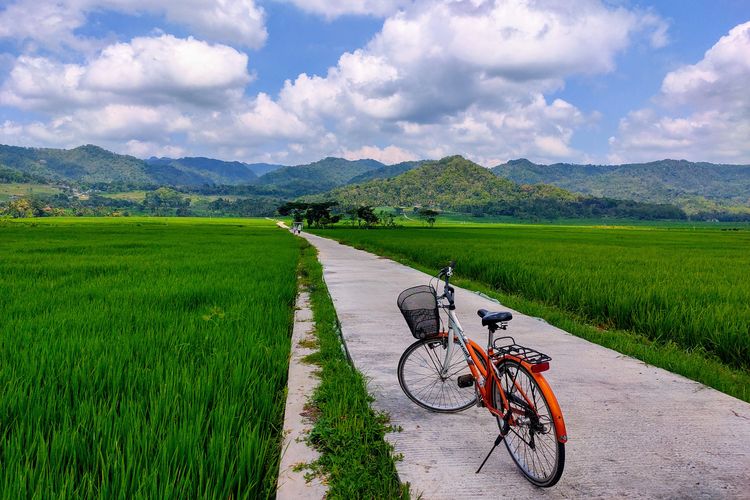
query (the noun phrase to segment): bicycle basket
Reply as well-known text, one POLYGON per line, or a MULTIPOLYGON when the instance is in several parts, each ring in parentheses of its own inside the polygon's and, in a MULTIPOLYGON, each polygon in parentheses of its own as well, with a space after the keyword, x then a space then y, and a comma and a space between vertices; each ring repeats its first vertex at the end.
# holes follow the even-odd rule
POLYGON ((397 304, 409 327, 414 337, 420 339, 436 335, 440 332, 440 319, 437 304, 436 290, 432 286, 422 285, 404 290, 399 296, 397 300, 397 304))

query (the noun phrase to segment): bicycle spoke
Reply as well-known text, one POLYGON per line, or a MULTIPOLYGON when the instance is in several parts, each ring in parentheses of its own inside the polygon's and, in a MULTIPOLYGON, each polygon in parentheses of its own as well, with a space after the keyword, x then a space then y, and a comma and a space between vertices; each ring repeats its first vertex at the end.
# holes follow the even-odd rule
POLYGON ((406 393, 416 402, 430 409, 442 411, 454 411, 471 406, 477 398, 473 388, 459 388, 457 380, 459 376, 470 372, 463 353, 457 343, 447 360, 446 342, 432 340, 427 342, 416 343, 412 349, 399 364, 399 380, 406 393), (442 368, 447 366, 446 375, 442 375, 442 368))
MULTIPOLYGON (((500 388, 494 388, 496 405, 501 405, 500 390, 504 392, 509 404, 509 409, 513 413, 505 440, 507 449, 516 463, 525 475, 536 484, 545 482, 553 479, 558 470, 558 446, 550 412, 543 394, 533 377, 516 362, 505 361, 502 365, 498 365, 500 388)), ((503 429, 504 421, 498 418, 498 425, 503 429)))

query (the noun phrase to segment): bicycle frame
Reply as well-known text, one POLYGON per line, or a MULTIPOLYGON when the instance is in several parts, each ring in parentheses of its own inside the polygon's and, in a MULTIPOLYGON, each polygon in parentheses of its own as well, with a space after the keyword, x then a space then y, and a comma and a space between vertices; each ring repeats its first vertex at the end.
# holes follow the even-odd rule
MULTIPOLYGON (((441 303, 440 308, 447 310, 448 318, 448 332, 441 332, 440 337, 447 337, 446 355, 441 373, 442 377, 448 375, 449 363, 456 341, 461 349, 475 381, 475 387, 484 406, 495 416, 506 421, 512 426, 516 425, 516 418, 514 413, 523 413, 509 405, 505 391, 500 381, 500 375, 496 366, 502 359, 511 359, 524 366, 536 381, 547 401, 559 443, 567 443, 567 433, 562 413, 556 398, 546 380, 541 374, 534 370, 533 366, 521 359, 511 355, 506 355, 501 358, 493 357, 493 332, 489 331, 487 351, 471 339, 467 338, 453 309, 441 303), (498 387, 502 400, 502 408, 498 408, 493 400, 492 391, 493 386, 498 387)), ((513 379, 513 383, 517 390, 525 400, 526 405, 535 411, 533 402, 513 379)))

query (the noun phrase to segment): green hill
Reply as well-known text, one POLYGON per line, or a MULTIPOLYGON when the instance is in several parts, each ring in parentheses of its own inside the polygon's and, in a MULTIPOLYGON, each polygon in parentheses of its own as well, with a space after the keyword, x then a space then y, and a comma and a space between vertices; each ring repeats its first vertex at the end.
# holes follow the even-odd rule
POLYGON ((690 213, 732 207, 750 207, 750 165, 730 165, 690 162, 683 160, 664 160, 646 163, 615 165, 582 165, 561 163, 549 165, 537 165, 525 159, 518 159, 491 169, 496 175, 520 183, 540 183, 551 184, 581 194, 633 200, 656 203, 673 203, 690 213))
MULTIPOLYGON (((451 210, 467 204, 480 204, 501 201, 513 201, 526 197, 541 188, 535 187, 523 188, 517 184, 493 175, 489 170, 459 156, 451 156, 435 162, 428 162, 417 168, 408 171, 394 178, 378 179, 360 184, 353 184, 330 191, 330 196, 347 205, 357 205, 362 204, 400 206, 429 206, 451 210)), ((547 188, 549 196, 561 199, 575 199, 574 195, 558 188, 547 188)))
POLYGON ((394 178, 373 180, 362 184, 353 184, 337 188, 327 193, 306 198, 310 200, 333 199, 345 207, 363 205, 409 207, 420 206, 480 215, 489 214, 548 218, 569 217, 598 217, 603 216, 645 218, 684 218, 685 214, 674 206, 582 196, 551 185, 521 185, 495 175, 489 170, 459 156, 451 156, 438 161, 426 163, 394 178))
POLYGON ((235 161, 230 162, 201 157, 186 157, 181 159, 161 158, 153 158, 146 160, 149 174, 160 184, 174 185, 231 184, 245 184, 254 182, 258 177, 249 164, 235 161))
POLYGON ((152 168, 172 167, 183 174, 194 174, 204 179, 204 183, 233 185, 234 184, 245 184, 254 182, 257 177, 272 171, 285 167, 284 165, 261 163, 247 163, 236 161, 225 161, 203 157, 185 157, 177 159, 152 157, 144 161, 152 168))
POLYGON ((380 169, 386 165, 374 160, 359 160, 351 161, 340 158, 329 157, 306 165, 284 167, 261 176, 256 182, 260 185, 270 185, 277 186, 280 190, 292 196, 298 196, 326 191, 346 184, 355 177, 370 171, 380 169))
POLYGON ((130 189, 169 186, 195 189, 210 186, 256 186, 252 191, 294 198, 300 195, 323 192, 346 184, 356 177, 371 173, 375 177, 391 177, 413 167, 417 163, 411 162, 389 166, 374 160, 359 160, 353 161, 330 157, 305 165, 285 166, 262 163, 251 164, 234 161, 225 161, 201 157, 139 159, 131 156, 120 155, 92 145, 88 145, 69 150, 62 149, 30 148, 0 145, 0 170, 6 182, 32 179, 37 182, 44 182, 95 186, 99 189, 130 189))
POLYGON ((146 170, 146 162, 131 156, 119 155, 93 145, 80 146, 72 150, 40 148, 28 148, 0 145, 0 166, 54 182, 116 183, 149 184, 153 182, 146 170))
POLYGON ((0 169, 4 178, 32 178, 37 182, 65 183, 102 185, 153 186, 158 185, 177 186, 228 185, 248 184, 255 182, 258 176, 279 169, 283 166, 263 163, 249 164, 235 161, 231 162, 202 157, 170 158, 153 158, 143 160, 130 156, 117 154, 93 145, 86 145, 71 149, 31 148, 0 145, 0 169))

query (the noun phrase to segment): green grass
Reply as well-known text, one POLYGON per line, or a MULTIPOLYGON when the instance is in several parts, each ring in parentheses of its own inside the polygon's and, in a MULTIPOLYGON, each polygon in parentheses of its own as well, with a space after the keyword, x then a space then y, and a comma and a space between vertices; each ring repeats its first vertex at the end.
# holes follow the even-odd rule
POLYGON ((373 412, 370 406, 372 399, 367 393, 365 379, 349 362, 343 350, 337 327, 336 313, 322 276, 322 270, 313 247, 307 245, 303 250, 302 264, 303 282, 309 290, 319 344, 319 351, 307 360, 321 366, 321 382, 312 397, 311 402, 315 409, 316 419, 310 438, 311 442, 323 454, 313 468, 326 476, 329 498, 409 498, 408 486, 399 483, 392 455, 392 447, 384 441, 384 434, 390 430, 386 415, 373 412))
POLYGON ((132 191, 128 191, 112 193, 102 193, 101 196, 113 199, 122 200, 126 200, 141 203, 145 200, 145 197, 148 191, 142 190, 134 190, 132 191))
POLYGON ((8 201, 11 197, 39 195, 53 195, 61 192, 61 190, 53 186, 43 184, 23 183, 0 183, 0 202, 8 201))
POLYGON ((573 330, 572 324, 581 325, 574 333, 690 377, 746 400, 750 395, 750 232, 700 229, 568 227, 517 225, 479 228, 457 228, 373 230, 336 229, 319 233, 359 247, 434 271, 453 258, 457 261, 457 278, 467 279, 493 293, 509 306, 546 318, 558 326, 573 330))
POLYGON ((172 219, 57 219, 0 222, 0 409, 0 497, 9 498, 253 498, 274 496, 277 475, 293 306, 297 285, 299 242, 267 221, 172 219))

